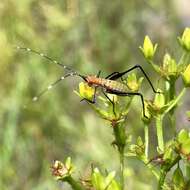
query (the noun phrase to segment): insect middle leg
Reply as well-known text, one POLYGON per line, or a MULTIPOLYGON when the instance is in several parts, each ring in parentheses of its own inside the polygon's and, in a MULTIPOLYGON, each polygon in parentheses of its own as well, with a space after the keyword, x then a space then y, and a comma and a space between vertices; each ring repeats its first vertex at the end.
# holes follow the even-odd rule
POLYGON ((116 117, 115 106, 114 101, 112 101, 109 97, 104 91, 102 88, 102 92, 107 99, 109 100, 113 107, 113 112, 116 117))

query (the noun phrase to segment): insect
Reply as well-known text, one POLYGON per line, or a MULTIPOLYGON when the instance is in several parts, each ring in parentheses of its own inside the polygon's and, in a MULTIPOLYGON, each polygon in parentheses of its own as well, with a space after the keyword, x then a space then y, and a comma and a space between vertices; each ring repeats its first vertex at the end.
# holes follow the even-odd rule
POLYGON ((70 72, 62 76, 53 83, 49 85, 46 89, 42 90, 38 95, 33 98, 33 101, 37 101, 42 95, 51 89, 60 82, 66 78, 69 77, 73 76, 77 76, 81 78, 90 86, 94 87, 94 94, 92 100, 91 100, 84 98, 81 101, 85 100, 86 101, 93 104, 96 103, 96 94, 97 88, 100 88, 105 97, 110 101, 113 106, 113 111, 115 115, 114 103, 109 97, 107 94, 114 94, 120 96, 139 96, 141 100, 143 111, 143 116, 147 118, 146 114, 145 113, 145 108, 144 99, 142 94, 138 92, 130 92, 128 88, 124 83, 117 81, 116 80, 120 78, 130 72, 136 69, 139 69, 144 75, 151 87, 154 93, 161 93, 156 91, 152 83, 147 75, 143 69, 140 65, 136 65, 129 69, 123 72, 114 72, 110 74, 104 78, 101 78, 100 75, 101 71, 99 71, 97 75, 83 75, 75 71, 69 67, 64 65, 61 63, 51 58, 46 55, 35 50, 33 50, 29 48, 21 47, 17 46, 17 49, 23 50, 29 52, 31 52, 45 58, 46 59, 62 67, 66 70, 70 72))

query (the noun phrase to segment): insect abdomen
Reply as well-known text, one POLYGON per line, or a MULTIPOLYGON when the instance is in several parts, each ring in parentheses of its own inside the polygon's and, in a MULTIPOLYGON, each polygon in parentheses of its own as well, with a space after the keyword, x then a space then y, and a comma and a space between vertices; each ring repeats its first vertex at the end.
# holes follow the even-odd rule
POLYGON ((104 79, 102 79, 102 85, 106 90, 111 91, 119 92, 123 93, 122 92, 124 93, 128 90, 126 85, 122 83, 116 81, 104 79))
POLYGON ((108 90, 111 94, 111 92, 126 93, 124 92, 128 91, 127 86, 124 84, 117 81, 101 78, 97 78, 96 76, 89 76, 85 79, 87 79, 88 84, 93 85, 95 85, 103 87, 108 93, 108 90))

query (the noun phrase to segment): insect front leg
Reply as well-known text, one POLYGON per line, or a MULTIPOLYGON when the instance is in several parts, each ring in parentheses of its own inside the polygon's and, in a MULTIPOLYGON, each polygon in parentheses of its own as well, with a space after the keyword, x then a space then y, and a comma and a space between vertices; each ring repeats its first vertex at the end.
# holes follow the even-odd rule
POLYGON ((92 104, 96 103, 96 93, 98 86, 96 86, 94 91, 93 98, 94 99, 90 100, 86 98, 81 99, 80 102, 84 101, 84 100, 92 104))

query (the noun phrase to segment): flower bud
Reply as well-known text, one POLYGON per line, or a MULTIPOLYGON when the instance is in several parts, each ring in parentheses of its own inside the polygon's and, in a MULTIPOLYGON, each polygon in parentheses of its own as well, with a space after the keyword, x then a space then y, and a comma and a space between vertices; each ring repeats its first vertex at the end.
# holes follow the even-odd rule
MULTIPOLYGON (((156 93, 155 97, 153 102, 150 102, 149 100, 148 105, 147 107, 149 111, 151 114, 152 115, 162 114, 167 108, 168 107, 165 103, 165 97, 163 93, 156 93)), ((156 90, 159 91, 161 90, 156 90)))
POLYGON ((91 100, 93 98, 95 90, 94 88, 89 86, 87 83, 81 82, 79 85, 79 93, 81 97, 91 100))
POLYGON ((176 61, 174 59, 173 60, 169 54, 167 54, 164 56, 163 65, 163 73, 166 78, 166 79, 170 80, 168 79, 177 79, 179 75, 179 73, 177 67, 176 61))
POLYGON ((153 45, 149 37, 147 36, 145 36, 144 43, 143 42, 143 47, 139 46, 141 47, 139 47, 142 52, 143 53, 145 58, 149 60, 151 60, 153 57, 155 53, 157 48, 157 44, 153 45))
POLYGON ((72 165, 71 158, 69 157, 67 158, 65 163, 60 162, 62 161, 57 161, 59 160, 54 161, 53 166, 50 168, 52 168, 52 172, 53 176, 54 176, 58 179, 56 180, 64 180, 64 179, 72 174, 74 170, 74 166, 72 165))
POLYGON ((190 63, 182 74, 182 77, 185 87, 190 87, 190 63))
POLYGON ((138 91, 142 82, 143 78, 140 78, 138 81, 136 76, 135 73, 131 73, 133 74, 128 75, 127 80, 127 85, 130 90, 134 92, 138 91))
POLYGON ((181 45, 185 50, 190 51, 190 28, 185 28, 185 29, 183 33, 181 39, 179 36, 178 39, 181 45))
POLYGON ((53 176, 54 176, 59 180, 64 178, 68 175, 68 171, 64 164, 61 162, 57 160, 56 160, 53 165, 52 168, 52 172, 53 176))
POLYGON ((164 107, 165 103, 165 98, 163 93, 158 93, 155 95, 154 104, 157 108, 158 109, 162 109, 160 108, 164 107))

